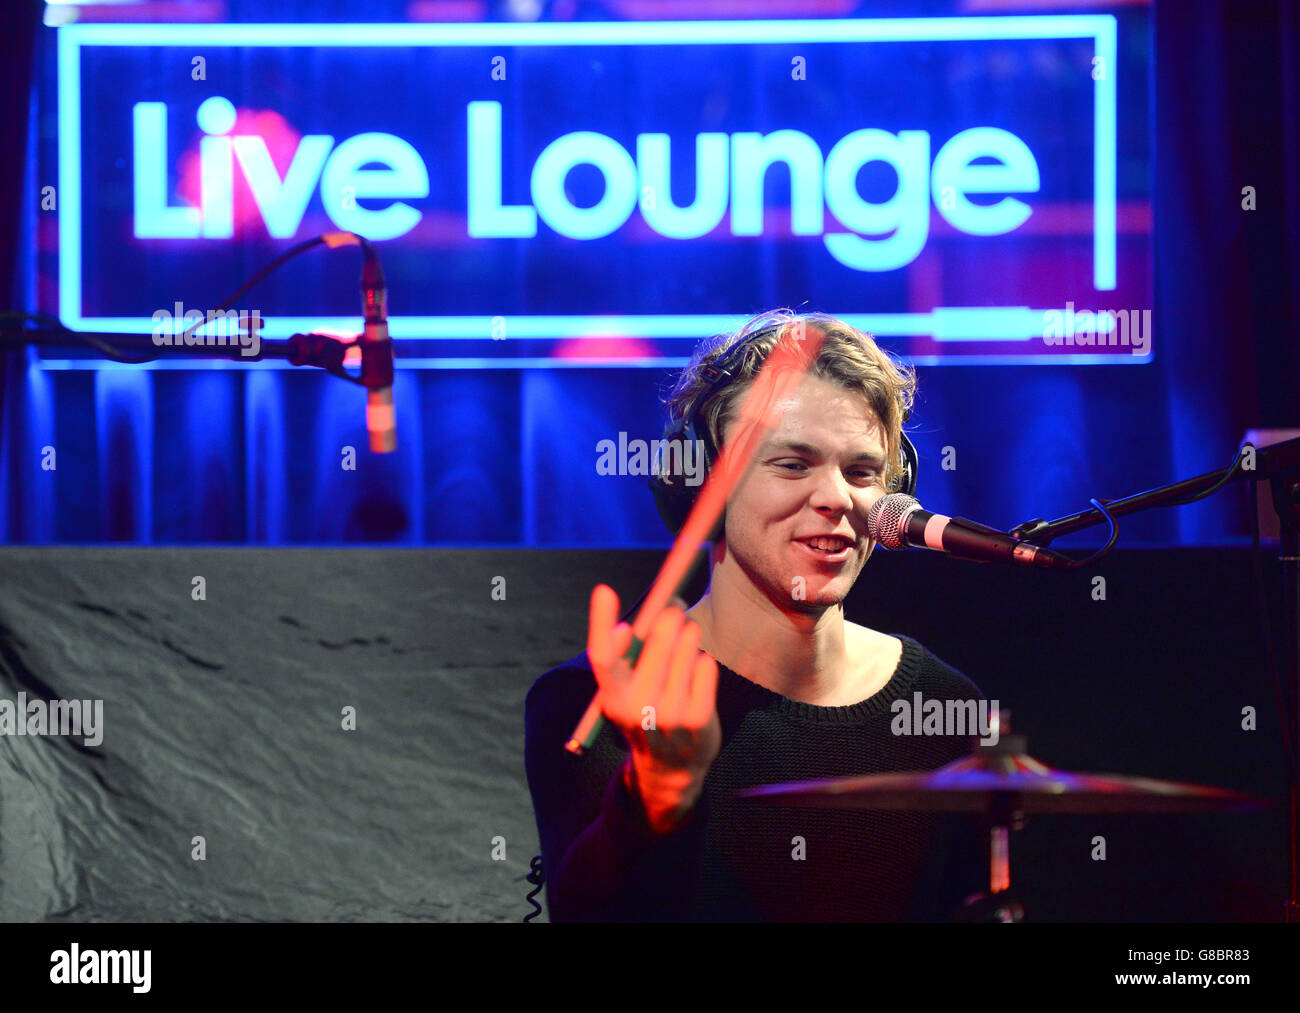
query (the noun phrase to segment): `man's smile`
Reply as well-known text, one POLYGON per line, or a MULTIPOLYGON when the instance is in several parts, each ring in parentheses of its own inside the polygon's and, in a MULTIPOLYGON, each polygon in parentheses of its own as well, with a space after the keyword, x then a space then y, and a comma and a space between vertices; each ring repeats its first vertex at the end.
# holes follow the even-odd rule
POLYGON ((822 562, 837 563, 847 561, 856 545, 855 541, 845 536, 837 535, 820 535, 793 539, 794 541, 815 558, 822 562))

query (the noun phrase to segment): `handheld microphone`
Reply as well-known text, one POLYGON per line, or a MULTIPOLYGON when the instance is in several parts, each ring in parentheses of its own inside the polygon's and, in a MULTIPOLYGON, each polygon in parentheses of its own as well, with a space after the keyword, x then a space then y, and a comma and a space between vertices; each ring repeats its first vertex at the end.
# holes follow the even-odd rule
POLYGON ((915 498, 903 493, 891 493, 880 498, 870 509, 867 522, 868 534, 886 549, 916 546, 938 550, 963 559, 980 562, 1003 561, 1039 568, 1056 569, 1073 569, 1076 563, 1070 557, 1020 541, 986 526, 960 518, 953 518, 923 510, 915 498))
POLYGON ((361 288, 363 296, 364 331, 359 343, 362 356, 360 381, 367 387, 367 427, 372 453, 390 453, 396 450, 395 419, 392 395, 394 364, 393 346, 388 332, 386 297, 386 283, 378 256, 367 243, 362 272, 361 288))

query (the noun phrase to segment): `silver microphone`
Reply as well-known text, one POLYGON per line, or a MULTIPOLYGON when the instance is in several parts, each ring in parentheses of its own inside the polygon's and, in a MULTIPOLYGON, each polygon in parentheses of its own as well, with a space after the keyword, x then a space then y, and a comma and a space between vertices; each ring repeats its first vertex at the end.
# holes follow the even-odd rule
POLYGON ((1072 569, 1076 563, 1068 557, 1024 542, 975 522, 924 511, 914 497, 901 493, 891 493, 880 498, 870 509, 867 521, 868 534, 885 549, 897 549, 907 546, 926 547, 968 560, 980 562, 1010 562, 1020 565, 1051 569, 1072 569))

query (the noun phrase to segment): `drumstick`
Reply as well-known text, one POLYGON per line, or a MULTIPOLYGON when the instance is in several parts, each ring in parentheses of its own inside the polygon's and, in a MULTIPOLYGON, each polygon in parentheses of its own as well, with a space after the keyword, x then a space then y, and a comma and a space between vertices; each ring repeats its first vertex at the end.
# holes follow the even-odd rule
MULTIPOLYGON (((778 420, 778 413, 813 364, 825 337, 819 329, 801 323, 786 331, 757 374, 740 414, 735 438, 723 448, 634 621, 632 640, 624 657, 634 663, 658 616, 688 580, 701 542, 706 540, 731 494, 753 462, 756 449, 778 420)), ((603 722, 599 690, 564 747, 578 756, 593 744, 603 722)))

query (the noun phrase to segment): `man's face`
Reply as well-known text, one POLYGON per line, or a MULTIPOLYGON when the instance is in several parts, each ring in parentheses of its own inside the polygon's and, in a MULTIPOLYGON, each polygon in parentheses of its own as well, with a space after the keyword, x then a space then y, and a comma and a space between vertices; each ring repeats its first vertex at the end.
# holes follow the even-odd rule
MULTIPOLYGON (((840 603, 854 584, 875 545, 866 533, 869 508, 884 494, 885 441, 882 426, 863 396, 817 377, 805 376, 756 454, 754 466, 728 501, 725 524, 726 554, 779 608, 815 614, 840 603), (808 543, 817 536, 836 536, 836 552, 827 552, 808 543)), ((733 438, 738 409, 724 434, 724 441, 733 438)))

